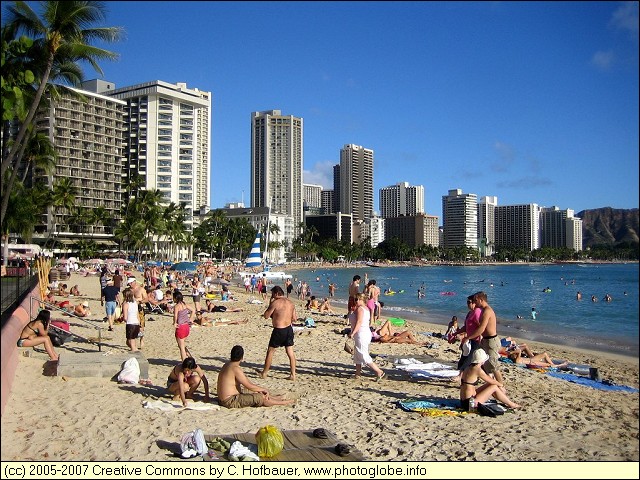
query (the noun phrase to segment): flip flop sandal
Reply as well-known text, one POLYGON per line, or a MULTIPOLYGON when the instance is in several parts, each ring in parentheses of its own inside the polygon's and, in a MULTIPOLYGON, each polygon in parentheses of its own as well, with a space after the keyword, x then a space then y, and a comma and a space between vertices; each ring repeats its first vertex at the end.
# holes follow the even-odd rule
POLYGON ((338 455, 342 457, 347 456, 350 454, 350 448, 348 445, 344 444, 337 444, 334 449, 335 453, 338 455))
POLYGON ((326 431, 322 428, 318 428, 313 431, 313 435, 315 438, 326 439, 328 438, 326 431))

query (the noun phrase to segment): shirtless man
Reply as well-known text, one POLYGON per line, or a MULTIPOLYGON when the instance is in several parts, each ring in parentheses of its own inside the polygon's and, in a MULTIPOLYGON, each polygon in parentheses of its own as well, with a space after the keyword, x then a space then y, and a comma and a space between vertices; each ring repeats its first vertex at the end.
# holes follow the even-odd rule
POLYGON ((232 348, 229 361, 224 364, 218 375, 217 386, 217 392, 219 404, 227 408, 257 407, 262 406, 268 407, 276 405, 285 405, 294 403, 296 400, 285 400, 276 396, 270 396, 267 390, 259 386, 254 384, 249 380, 241 369, 240 364, 243 360, 244 356, 244 351, 242 346, 237 345, 232 348), (242 393, 241 387, 251 392, 253 393, 242 393))
POLYGON ((145 305, 148 301, 148 295, 146 290, 143 285, 139 284, 135 277, 130 277, 127 283, 129 288, 131 288, 133 292, 135 301, 140 305, 145 305))
POLYGON ((272 294, 269 306, 262 316, 266 319, 272 318, 273 329, 268 346, 263 370, 261 374, 261 378, 266 378, 271 365, 275 349, 280 347, 284 347, 290 363, 290 375, 287 380, 295 381, 296 373, 296 358, 293 350, 294 340, 294 335, 292 324, 296 319, 294 304, 285 297, 283 289, 276 285, 271 290, 272 294))
POLYGON ((475 338, 482 334, 482 339, 479 346, 489 355, 489 359, 482 366, 486 373, 493 374, 495 378, 499 383, 503 383, 503 377, 499 368, 499 351, 502 346, 497 334, 497 324, 495 312, 487 302, 487 294, 481 291, 474 294, 473 298, 476 306, 482 310, 480 322, 476 330, 470 333, 466 333, 461 340, 461 342, 468 338, 475 338))

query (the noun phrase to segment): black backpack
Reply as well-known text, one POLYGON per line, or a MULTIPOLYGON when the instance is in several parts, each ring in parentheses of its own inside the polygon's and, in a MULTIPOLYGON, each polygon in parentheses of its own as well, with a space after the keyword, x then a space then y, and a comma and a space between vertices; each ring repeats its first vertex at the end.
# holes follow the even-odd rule
POLYGON ((477 407, 477 411, 479 415, 486 416, 495 417, 499 415, 503 415, 506 411, 505 407, 497 403, 479 403, 477 407))

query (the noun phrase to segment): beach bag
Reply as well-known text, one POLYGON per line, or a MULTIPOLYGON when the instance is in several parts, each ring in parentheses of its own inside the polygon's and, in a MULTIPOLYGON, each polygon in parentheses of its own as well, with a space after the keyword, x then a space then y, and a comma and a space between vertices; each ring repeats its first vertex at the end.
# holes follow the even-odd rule
POLYGON ((344 348, 345 352, 346 352, 351 355, 353 355, 354 351, 354 340, 351 338, 347 338, 345 341, 344 348))
POLYGON ((281 431, 276 426, 268 425, 259 429, 255 435, 258 447, 258 457, 270 458, 279 454, 284 449, 284 437, 281 431))
POLYGON ((214 306, 213 310, 211 311, 216 312, 226 312, 227 308, 226 306, 222 305, 220 306, 214 306))
POLYGON ((205 455, 203 454, 209 451, 205 440, 203 431, 199 428, 198 428, 193 431, 187 433, 182 436, 180 441, 181 453, 183 458, 189 458, 196 455, 205 455))
POLYGON ((499 415, 503 415, 506 411, 506 408, 496 403, 479 403, 477 407, 477 412, 479 415, 486 416, 495 417, 499 415))
POLYGON ((131 357, 124 362, 123 367, 121 371, 118 375, 117 379, 119 383, 123 383, 138 384, 140 377, 140 369, 138 361, 135 357, 131 357))
POLYGON ((69 332, 69 323, 65 321, 60 321, 56 320, 51 322, 51 326, 55 328, 49 328, 48 335, 51 340, 52 344, 57 347, 61 346, 72 339, 72 336, 69 332))

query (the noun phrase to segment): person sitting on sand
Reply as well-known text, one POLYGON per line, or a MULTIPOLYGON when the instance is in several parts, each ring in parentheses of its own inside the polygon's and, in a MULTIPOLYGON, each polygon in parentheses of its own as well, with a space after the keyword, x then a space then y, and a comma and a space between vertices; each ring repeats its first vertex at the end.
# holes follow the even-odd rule
POLYGON ((85 301, 75 306, 74 310, 74 314, 79 317, 87 317, 91 315, 92 313, 90 309, 89 308, 89 302, 85 301))
POLYGON ((77 284, 71 288, 69 295, 72 296, 81 296, 83 295, 79 292, 79 288, 77 284))
POLYGON ((326 313, 335 315, 335 311, 332 310, 328 296, 326 299, 325 297, 323 301, 320 305, 318 309, 319 313, 326 313))
POLYGON ((294 403, 296 400, 288 400, 284 399, 279 396, 270 395, 268 391, 264 388, 254 384, 247 378, 240 366, 244 358, 244 349, 241 345, 236 345, 231 349, 230 360, 224 364, 218 375, 217 386, 217 391, 219 404, 227 408, 259 407, 262 406, 268 407, 276 405, 286 405, 294 403), (252 393, 242 393, 243 388, 252 393))
POLYGON ((486 402, 491 397, 493 397, 507 406, 507 407, 515 409, 522 407, 510 399, 507 395, 503 384, 499 382, 482 370, 482 366, 489 358, 488 354, 481 348, 474 351, 471 355, 471 363, 463 371, 461 376, 460 395, 461 408, 468 411, 470 398, 474 398, 476 405, 486 402), (481 379, 486 383, 476 388, 477 383, 481 379))
POLYGON ((417 338, 409 331, 407 330, 400 332, 394 332, 389 320, 386 320, 382 327, 372 332, 372 341, 384 343, 411 344, 425 346, 427 342, 419 342, 417 338))
POLYGON ((48 334, 48 328, 50 321, 51 312, 48 310, 41 310, 35 319, 26 324, 21 333, 17 343, 17 347, 33 347, 39 345, 43 345, 47 353, 52 361, 58 361, 58 356, 54 349, 50 338, 48 334))
POLYGON ((551 367, 563 367, 569 364, 567 362, 560 363, 556 365, 546 351, 545 352, 526 358, 522 357, 520 350, 515 350, 507 356, 516 364, 529 365, 536 367, 544 368, 551 367))
POLYGON ((68 287, 67 284, 61 284, 58 290, 58 295, 60 296, 67 297, 69 296, 69 292, 67 290, 68 287))
POLYGON ((167 386, 169 393, 173 394, 173 400, 181 400, 183 406, 187 407, 187 399, 192 399, 194 393, 202 382, 204 385, 205 395, 204 399, 207 403, 210 399, 209 385, 205 374, 201 368, 197 365, 194 357, 188 357, 183 360, 181 364, 174 366, 168 377, 167 386))
POLYGON ((316 310, 320 307, 319 306, 318 302, 315 296, 311 296, 307 303, 305 307, 306 310, 316 310))
POLYGON ((501 346, 498 353, 502 355, 507 356, 511 353, 517 350, 521 351, 525 356, 530 358, 535 355, 525 342, 519 344, 510 337, 506 337, 501 339, 501 346))
POLYGON ((448 328, 445 334, 445 336, 446 340, 450 343, 455 343, 456 340, 457 342, 458 322, 458 317, 454 315, 451 320, 448 324, 448 328))

